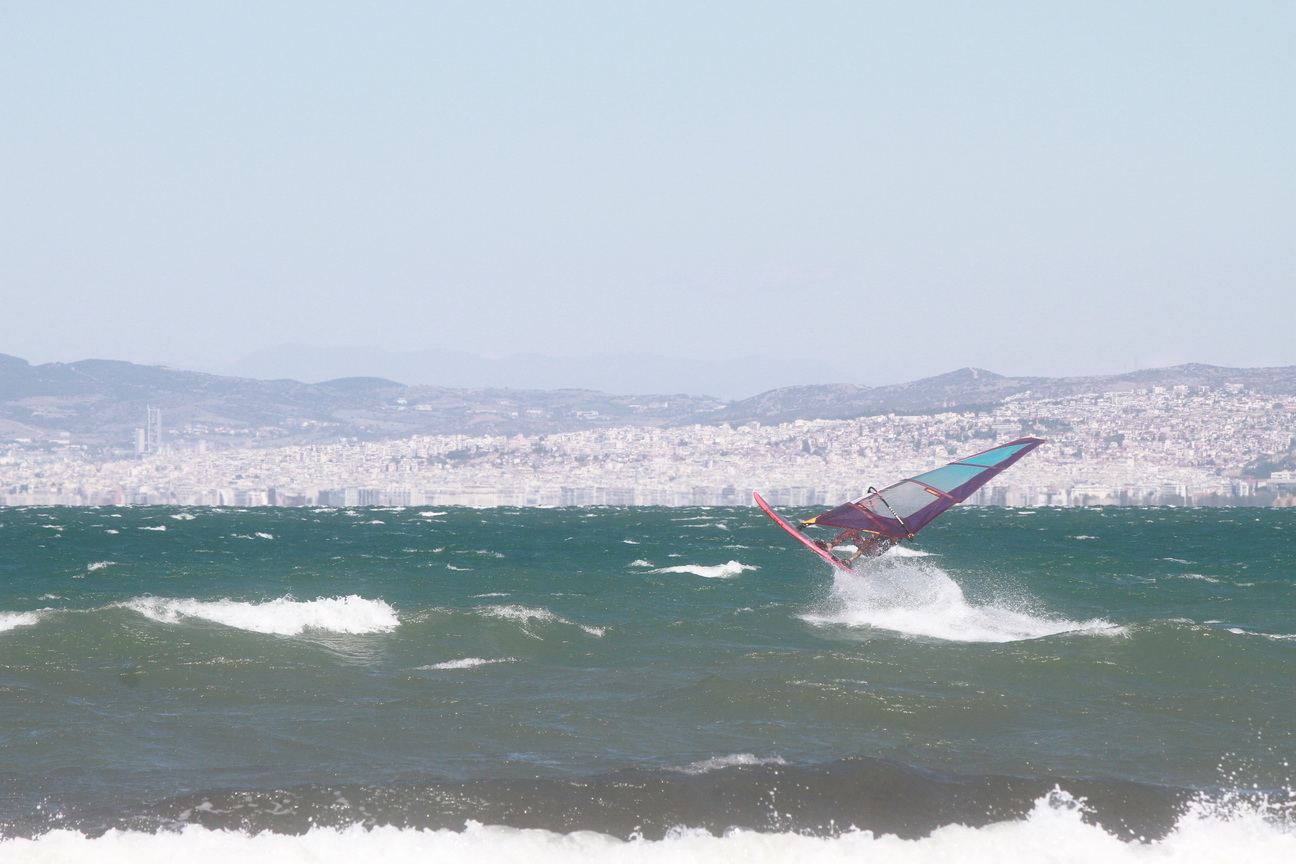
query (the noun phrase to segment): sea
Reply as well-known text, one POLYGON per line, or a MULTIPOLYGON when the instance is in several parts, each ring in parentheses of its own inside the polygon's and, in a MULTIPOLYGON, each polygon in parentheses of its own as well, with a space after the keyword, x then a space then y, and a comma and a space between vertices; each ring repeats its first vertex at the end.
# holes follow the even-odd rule
POLYGON ((203 862, 717 861, 1038 862, 1296 861, 1296 509, 1019 508, 954 508, 917 538, 848 573, 835 571, 753 508, 13 508, 0 510, 0 861, 203 862))

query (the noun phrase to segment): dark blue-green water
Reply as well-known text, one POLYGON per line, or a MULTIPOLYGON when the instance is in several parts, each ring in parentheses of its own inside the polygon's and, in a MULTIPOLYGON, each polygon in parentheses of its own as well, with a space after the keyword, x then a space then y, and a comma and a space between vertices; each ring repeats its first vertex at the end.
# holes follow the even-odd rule
POLYGON ((850 574, 836 574, 752 508, 547 510, 36 508, 0 510, 0 835, 35 836, 64 826, 90 835, 112 828, 152 831, 184 824, 296 834, 324 824, 460 828, 466 822, 658 837, 678 825, 833 835, 852 826, 920 838, 940 826, 1020 818, 1053 786, 1091 799, 1090 819, 1122 837, 1165 834, 1190 800, 1241 793, 1287 802, 1296 750, 1296 511, 1147 509, 1027 510, 957 508, 909 545, 850 574))

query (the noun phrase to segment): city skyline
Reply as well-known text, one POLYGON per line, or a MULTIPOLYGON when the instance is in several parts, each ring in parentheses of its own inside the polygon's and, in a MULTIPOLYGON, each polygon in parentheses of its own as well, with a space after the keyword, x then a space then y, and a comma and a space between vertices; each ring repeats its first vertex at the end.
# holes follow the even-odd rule
POLYGON ((126 460, 98 458, 65 442, 63 450, 29 449, 18 443, 0 451, 0 505, 349 506, 689 506, 750 505, 754 490, 780 506, 832 505, 858 496, 866 485, 883 485, 1023 435, 1045 436, 1047 445, 975 494, 970 503, 1008 506, 1195 505, 1296 506, 1296 471, 1264 469, 1258 477, 1247 469, 1296 451, 1296 396, 1255 393, 1237 384, 1218 387, 1180 385, 1042 399, 1018 394, 991 410, 731 426, 726 424, 655 428, 626 426, 538 435, 423 435, 383 441, 212 450, 180 429, 178 443, 126 460))

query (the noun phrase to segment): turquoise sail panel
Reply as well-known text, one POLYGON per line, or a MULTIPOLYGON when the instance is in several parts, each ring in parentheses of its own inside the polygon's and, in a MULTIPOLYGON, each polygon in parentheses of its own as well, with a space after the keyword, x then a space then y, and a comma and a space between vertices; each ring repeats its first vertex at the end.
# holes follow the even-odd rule
POLYGON ((952 490, 975 478, 987 469, 980 466, 955 463, 916 476, 912 479, 945 492, 952 490))
MULTIPOLYGON (((964 464, 977 465, 987 467, 997 467, 1006 459, 1018 454, 1024 455, 1023 451, 1028 452, 1038 444, 1023 443, 1013 443, 1000 446, 958 461, 964 464)), ((1026 438, 1018 440, 1025 442, 1041 441, 1041 439, 1026 438)))

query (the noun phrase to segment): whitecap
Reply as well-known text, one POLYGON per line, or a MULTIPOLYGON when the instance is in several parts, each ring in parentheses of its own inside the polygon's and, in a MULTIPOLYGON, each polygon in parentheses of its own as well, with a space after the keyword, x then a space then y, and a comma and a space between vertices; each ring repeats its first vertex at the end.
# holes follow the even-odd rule
POLYGON ((93 572, 110 566, 114 566, 118 563, 114 561, 100 561, 89 563, 86 568, 86 572, 93 572))
POLYGON ((577 627, 591 635, 600 637, 604 635, 606 628, 580 624, 570 621, 542 607, 529 607, 518 604, 496 605, 478 608, 479 613, 495 618, 520 622, 525 633, 536 638, 540 638, 531 631, 530 626, 532 622, 553 623, 577 627))
POLYGON ((734 559, 724 564, 716 565, 706 565, 688 564, 656 569, 650 572, 662 574, 673 573, 685 573, 700 576, 706 578, 733 578, 738 576, 744 571, 760 569, 756 566, 743 564, 734 559))
POLYGON ((35 625, 39 622, 45 609, 40 611, 18 612, 0 612, 0 632, 7 631, 18 627, 35 625))
POLYGON ((195 515, 187 512, 182 512, 177 514, 173 514, 168 518, 185 521, 193 520, 197 518, 195 515))
POLYGON ((644 559, 637 559, 625 566, 630 567, 644 567, 651 568, 653 565, 648 561, 644 559))
POLYGON ((1086 818, 1087 802, 1057 788, 1037 799, 1028 814, 980 826, 947 824, 916 840, 854 828, 826 838, 807 832, 729 828, 718 836, 698 827, 675 826, 661 840, 621 839, 589 829, 564 833, 538 828, 514 828, 466 820, 462 829, 428 829, 359 823, 341 828, 311 827, 299 834, 212 829, 189 823, 175 830, 152 832, 112 829, 97 834, 59 828, 33 837, 8 837, 0 840, 0 857, 18 864, 39 861, 92 861, 108 864, 173 861, 311 861, 320 864, 348 864, 357 860, 475 864, 491 860, 563 864, 616 861, 625 864, 669 864, 675 862, 865 861, 880 864, 932 864, 951 861, 1005 864, 1064 864, 1244 861, 1250 864, 1286 864, 1296 858, 1296 835, 1289 820, 1265 801, 1232 803, 1198 797, 1179 815, 1169 833, 1153 842, 1142 838, 1121 839, 1086 818))
POLYGON ((389 632, 398 626, 399 620, 395 609, 383 600, 371 600, 354 595, 344 597, 322 598, 311 601, 299 601, 289 596, 259 603, 223 599, 214 601, 152 597, 140 597, 113 605, 135 611, 153 620, 169 624, 183 624, 187 618, 204 620, 247 631, 279 635, 297 635, 310 631, 345 634, 365 634, 389 632))
POLYGON ((906 546, 896 545, 886 550, 883 555, 890 557, 903 558, 933 557, 935 553, 924 550, 906 546))
POLYGON ((1190 580, 1195 580, 1218 584, 1222 581, 1218 578, 1196 573, 1186 573, 1174 575, 1170 578, 1176 578, 1190 580))
POLYGON ((740 766, 783 765, 789 764, 782 758, 777 756, 771 757, 758 757, 750 753, 739 753, 724 756, 714 757, 694 762, 688 765, 669 769, 680 773, 692 775, 704 774, 730 767, 740 766))
POLYGON ((166 531, 168 526, 162 525, 158 525, 156 526, 140 526, 140 530, 159 531, 166 531))
POLYGON ((486 658, 469 657, 418 667, 417 670, 422 671, 465 669, 484 665, 488 665, 517 662, 516 658, 511 657, 497 658, 486 658))

